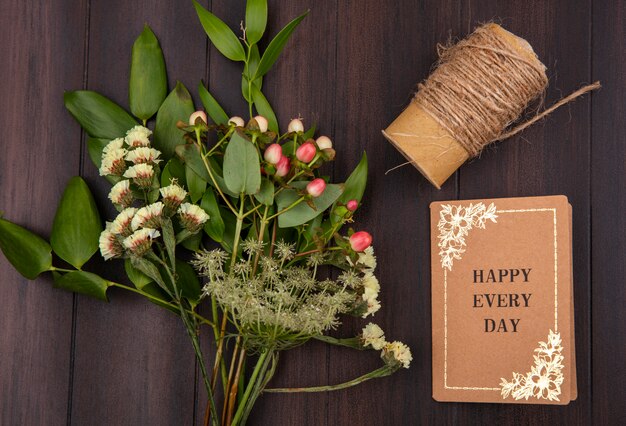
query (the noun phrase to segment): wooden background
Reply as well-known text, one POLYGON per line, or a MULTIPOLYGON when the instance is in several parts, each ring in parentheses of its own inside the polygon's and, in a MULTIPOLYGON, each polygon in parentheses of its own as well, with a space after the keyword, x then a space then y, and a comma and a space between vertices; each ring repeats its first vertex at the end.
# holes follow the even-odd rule
MULTIPOLYGON (((622 1, 518 0, 514 1, 426 0, 362 1, 270 0, 270 35, 304 10, 312 9, 266 82, 266 92, 283 123, 299 114, 334 139, 339 154, 331 173, 342 180, 366 148, 370 161, 370 183, 357 221, 374 235, 379 262, 383 307, 375 318, 391 336, 409 343, 415 356, 410 370, 345 391, 328 394, 263 396, 250 423, 261 425, 546 424, 626 424, 626 257, 626 142, 626 7, 622 1), (431 397, 430 269, 428 206, 432 200, 544 195, 567 194, 573 208, 578 400, 565 407, 435 403, 431 397), (379 133, 403 109, 416 82, 426 77, 436 57, 436 43, 467 34, 475 25, 493 19, 528 40, 549 69, 548 103, 590 81, 601 80, 605 88, 555 112, 544 122, 488 151, 465 166, 438 192, 409 165, 386 176, 383 172, 405 160, 379 133)), ((64 90, 95 89, 126 106, 130 48, 145 22, 152 26, 165 52, 170 88, 180 79, 193 93, 202 78, 231 114, 246 114, 239 93, 239 65, 224 60, 208 43, 189 1, 61 0, 43 2, 2 0, 0 18, 0 144, 0 208, 7 218, 48 236, 57 202, 69 177, 79 174, 87 179, 109 219, 112 213, 106 201, 108 187, 88 160, 81 131, 61 104, 64 90)), ((0 255, 0 425, 200 425, 205 404, 199 393, 193 353, 178 318, 131 294, 113 290, 108 304, 52 289, 50 277, 31 282, 20 277, 0 255)), ((374 353, 357 353, 313 343, 285 354, 276 385, 308 385, 333 383, 361 374, 379 363, 374 353)), ((243 16, 244 1, 204 0, 204 4, 236 28, 243 16)), ((92 268, 115 278, 120 272, 100 263, 92 268)), ((342 331, 352 336, 364 323, 350 321, 342 331)))

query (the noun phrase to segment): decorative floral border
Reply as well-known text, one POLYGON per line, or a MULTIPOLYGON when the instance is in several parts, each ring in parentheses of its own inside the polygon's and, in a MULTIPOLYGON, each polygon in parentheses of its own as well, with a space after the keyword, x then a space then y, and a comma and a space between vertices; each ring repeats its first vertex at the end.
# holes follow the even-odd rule
POLYGON ((564 367, 562 363, 563 359, 562 350, 560 333, 555 333, 550 329, 547 342, 539 342, 539 347, 535 349, 534 364, 526 375, 514 372, 510 382, 501 377, 501 394, 504 400, 510 396, 516 400, 533 398, 540 399, 546 399, 550 401, 559 401, 558 397, 561 393, 561 385, 564 381, 564 377, 562 371, 564 367))
POLYGON ((438 244, 442 267, 451 271, 454 259, 460 260, 466 246, 465 238, 473 228, 484 229, 488 219, 497 224, 496 206, 492 203, 487 207, 481 202, 467 206, 441 205, 440 218, 437 226, 439 231, 438 244))

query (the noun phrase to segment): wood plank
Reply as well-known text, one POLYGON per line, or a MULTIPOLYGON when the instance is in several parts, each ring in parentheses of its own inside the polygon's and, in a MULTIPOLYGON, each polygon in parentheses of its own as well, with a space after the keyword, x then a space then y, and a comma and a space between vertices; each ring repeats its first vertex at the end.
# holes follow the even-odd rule
MULTIPOLYGON (((109 305, 83 297, 78 297, 72 411, 72 424, 147 424, 154 425, 191 424, 194 418, 195 372, 195 360, 189 339, 181 322, 177 317, 142 298, 128 293, 112 290, 109 305)), ((197 20, 192 5, 183 6, 170 2, 137 1, 131 2, 117 0, 106 2, 92 2, 90 13, 90 29, 88 75, 89 88, 104 94, 123 106, 127 106, 128 81, 131 45, 142 30, 144 23, 148 23, 158 37, 165 56, 170 90, 179 79, 194 93, 206 66, 206 39, 192 23, 197 20)), ((84 175, 96 194, 98 203, 108 221, 116 215, 106 198, 110 187, 99 175, 85 154, 84 175)), ((93 268, 109 279, 124 280, 121 264, 100 262, 93 268)))
MULTIPOLYGON (((83 85, 84 36, 88 2, 80 0, 63 1, 39 4, 35 7, 27 2, 4 3, 0 17, 0 50, 4 54, 0 66, 0 112, 0 126, 3 130, 3 149, 0 158, 0 206, 5 218, 26 227, 47 238, 50 232, 54 211, 67 180, 78 172, 80 152, 80 132, 70 124, 72 120, 63 107, 63 90, 83 85)), ((0 310, 0 424, 13 425, 65 424, 67 414, 72 318, 72 294, 52 289, 52 280, 48 274, 35 281, 26 281, 13 269, 4 256, 0 255, 0 298, 4 306, 0 310)))
MULTIPOLYGON (((388 339, 403 341, 411 347, 415 358, 410 369, 400 371, 391 377, 371 381, 348 390, 335 392, 330 396, 328 424, 412 424, 445 423, 454 419, 444 405, 434 403, 431 397, 431 358, 429 201, 456 198, 456 184, 453 176, 439 192, 410 165, 384 175, 389 169, 406 161, 380 133, 406 106, 417 83, 427 76, 432 64, 436 59, 436 43, 447 40, 449 29, 458 34, 459 6, 457 2, 421 2, 401 1, 384 3, 367 1, 348 3, 339 8, 338 58, 337 73, 333 77, 337 82, 335 139, 338 150, 335 177, 345 177, 358 161, 362 150, 367 150, 370 165, 368 186, 362 207, 356 214, 355 229, 367 230, 372 233, 378 261, 377 275, 380 281, 382 309, 372 318, 347 320, 339 333, 343 336, 356 336, 369 321, 379 324, 385 331, 388 339)), ((381 360, 375 351, 359 353, 339 348, 331 348, 329 383, 339 383, 381 366, 381 360)))
MULTIPOLYGON (((498 406, 457 404, 456 408, 459 421, 481 418, 487 423, 530 423, 538 419, 547 424, 569 423, 581 424, 591 422, 590 354, 589 265, 590 244, 588 231, 589 215, 589 200, 590 98, 586 97, 555 112, 548 119, 517 136, 485 150, 480 158, 463 167, 460 173, 460 194, 463 199, 566 194, 573 207, 573 225, 576 347, 579 398, 568 406, 498 406)), ((529 41, 548 70, 550 84, 544 104, 549 105, 562 96, 576 89, 584 82, 590 80, 590 2, 543 1, 513 2, 494 1, 468 2, 463 12, 462 20, 469 28, 492 19, 499 21, 507 29, 529 41), (567 20, 560 11, 568 9, 567 20)))
POLYGON ((626 222, 624 213, 626 209, 626 124, 624 120, 626 89, 624 82, 626 78, 626 8, 623 2, 604 2, 594 1, 593 6, 593 78, 601 80, 604 88, 593 97, 592 106, 591 187, 591 245, 593 249, 591 257, 592 291, 592 359, 593 419, 598 424, 624 424, 626 420, 626 406, 623 402, 626 392, 626 366, 624 362, 626 358, 626 289, 623 284, 626 273, 626 222))

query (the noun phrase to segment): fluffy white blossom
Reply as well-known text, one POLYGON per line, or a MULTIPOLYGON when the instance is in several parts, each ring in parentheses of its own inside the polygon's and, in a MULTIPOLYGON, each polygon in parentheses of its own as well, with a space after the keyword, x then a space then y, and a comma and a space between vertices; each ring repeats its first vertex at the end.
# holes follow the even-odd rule
POLYGON ((209 218, 209 216, 203 209, 196 205, 189 203, 184 203, 179 207, 178 212, 181 223, 185 229, 192 233, 195 233, 199 231, 203 225, 209 218))
POLYGON ((131 225, 133 232, 142 227, 147 228, 159 228, 162 224, 162 216, 164 205, 162 202, 157 202, 144 207, 143 207, 136 211, 132 219, 131 225))
POLYGON ((125 207, 129 206, 133 201, 133 196, 132 191, 130 187, 130 182, 127 180, 122 180, 114 185, 109 193, 108 198, 115 204, 120 206, 125 207))
POLYGON ((99 240, 99 247, 102 255, 105 260, 108 260, 112 258, 119 257, 123 254, 124 251, 117 237, 114 233, 107 229, 103 231, 100 235, 99 240))
POLYGON ((125 138, 126 144, 132 147, 146 147, 150 145, 149 137, 153 134, 148 128, 138 125, 128 131, 125 138))
POLYGON ((392 360, 401 364, 405 368, 409 368, 411 361, 413 360, 411 352, 407 345, 403 343, 398 341, 394 341, 385 345, 381 354, 381 357, 386 360, 392 360))
POLYGON ((143 228, 136 231, 130 236, 123 240, 123 246, 137 256, 141 256, 147 252, 151 248, 152 240, 160 236, 160 232, 158 230, 147 228, 143 228))
POLYGON ((106 176, 110 175, 121 176, 126 169, 125 157, 127 153, 127 150, 122 148, 117 148, 106 151, 108 152, 102 156, 102 160, 99 172, 101 176, 106 176))
POLYGON ((122 149, 124 144, 124 138, 116 138, 111 141, 104 147, 102 151, 102 155, 106 155, 110 152, 117 149, 122 149))
POLYGON ((131 225, 133 217, 137 211, 137 208, 130 207, 125 209, 121 212, 118 215, 112 223, 110 223, 109 229, 112 233, 121 235, 125 237, 129 236, 133 231, 131 225))
POLYGON ((187 196, 187 192, 184 189, 174 182, 168 186, 164 187, 159 190, 163 199, 163 203, 172 210, 176 210, 185 198, 187 196))
POLYGON ((152 166, 148 164, 139 164, 132 166, 125 172, 123 176, 127 178, 132 178, 135 183, 139 186, 143 188, 149 188, 152 183, 152 179, 154 175, 154 170, 152 166))
POLYGON ((126 157, 126 161, 132 162, 134 164, 148 163, 152 163, 156 164, 160 162, 159 156, 161 155, 161 152, 153 148, 141 146, 129 151, 126 157))
POLYGON ((374 250, 372 246, 368 246, 363 252, 358 253, 358 263, 363 265, 372 270, 376 268, 377 264, 375 255, 374 254, 374 250))
POLYGON ((373 349, 377 350, 381 350, 385 346, 386 342, 383 330, 377 325, 373 323, 369 323, 362 331, 362 335, 363 345, 367 346, 371 345, 373 349))
POLYGON ((376 313, 379 309, 380 310, 381 306, 380 302, 376 299, 368 299, 366 300, 364 299, 367 304, 367 309, 366 313, 362 315, 362 318, 365 318, 376 313))

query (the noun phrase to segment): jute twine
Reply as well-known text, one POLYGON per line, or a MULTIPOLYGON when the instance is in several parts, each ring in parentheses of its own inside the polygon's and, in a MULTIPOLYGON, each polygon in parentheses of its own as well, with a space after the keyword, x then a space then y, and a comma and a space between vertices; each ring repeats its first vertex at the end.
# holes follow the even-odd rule
POLYGON ((530 102, 542 96, 548 84, 545 67, 536 57, 523 56, 497 32, 488 30, 485 24, 475 30, 469 37, 449 47, 439 47, 439 64, 425 82, 419 84, 414 100, 461 144, 471 157, 477 156, 484 147, 493 142, 505 139, 518 133, 558 108, 585 93, 600 87, 599 82, 585 86, 526 121, 512 128, 512 124, 517 121, 530 102))

